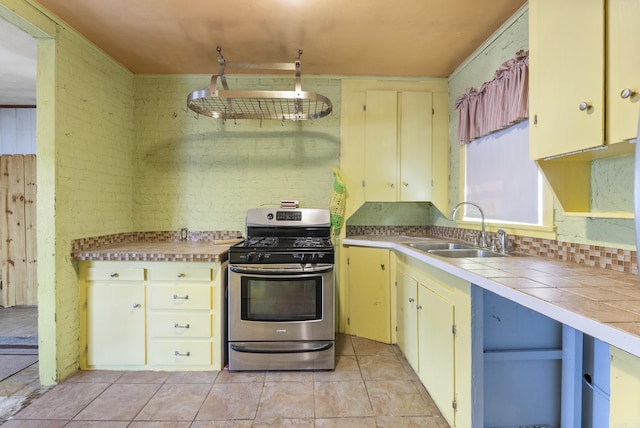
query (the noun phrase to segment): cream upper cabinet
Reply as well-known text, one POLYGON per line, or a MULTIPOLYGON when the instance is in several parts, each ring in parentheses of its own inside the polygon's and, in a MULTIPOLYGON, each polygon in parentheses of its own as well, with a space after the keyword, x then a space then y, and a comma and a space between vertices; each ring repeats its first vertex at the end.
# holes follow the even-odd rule
POLYGON ((433 104, 433 94, 429 92, 417 92, 405 91, 399 94, 400 105, 399 112, 400 123, 399 130, 399 139, 400 143, 399 152, 400 161, 399 200, 404 201, 426 201, 431 200, 431 190, 433 139, 433 124, 432 120, 433 104))
MULTIPOLYGON (((530 157, 535 160, 627 141, 636 137, 638 118, 640 110, 640 57, 636 54, 640 45, 640 29, 636 22, 640 12, 640 3, 636 0, 565 0, 560 2, 552 0, 531 0, 529 4, 530 28, 530 157)), ((612 151, 611 156, 620 154, 612 151)))
MULTIPOLYGON (((385 91, 366 91, 365 126, 365 176, 363 182, 366 201, 378 202, 419 201, 446 202, 447 201, 434 201, 434 197, 441 197, 442 192, 433 190, 436 185, 446 187, 449 183, 434 176, 434 171, 442 173, 442 164, 448 165, 448 152, 435 149, 434 136, 440 136, 438 143, 446 142, 447 136, 439 131, 447 125, 435 121, 434 93, 426 91, 385 91), (434 157, 434 149, 440 158, 434 157)), ((443 115, 447 110, 448 99, 436 96, 435 101, 439 103, 437 120, 445 117, 445 123, 449 115, 443 115)), ((448 174, 448 168, 444 172, 448 174)))
POLYGON ((637 22, 640 15, 640 0, 609 0, 607 4, 607 47, 608 51, 607 82, 607 142, 610 144, 636 138, 638 117, 640 113, 640 57, 638 53, 640 49, 640 27, 637 22))
POLYGON ((397 159, 397 131, 398 127, 397 110, 397 102, 398 96, 396 91, 366 91, 365 123, 365 156, 364 160, 365 172, 363 183, 366 201, 388 202, 397 201, 398 164, 397 159))
POLYGON ((394 202, 398 201, 431 202, 444 213, 448 208, 449 146, 448 137, 448 95, 446 81, 436 80, 425 82, 367 81, 343 81, 343 109, 341 161, 342 175, 346 184, 348 196, 346 218, 365 202, 394 202))
POLYGON ((604 76, 605 64, 604 0, 531 0, 529 4, 530 96, 530 158, 534 160, 600 146, 604 144, 604 128, 605 106, 604 76))

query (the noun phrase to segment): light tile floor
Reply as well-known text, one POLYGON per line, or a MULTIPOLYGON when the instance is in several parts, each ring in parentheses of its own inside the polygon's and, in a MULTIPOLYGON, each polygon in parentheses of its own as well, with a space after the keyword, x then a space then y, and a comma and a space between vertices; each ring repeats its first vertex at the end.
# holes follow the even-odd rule
MULTIPOLYGON (((40 385, 38 364, 37 362, 0 382, 0 424, 9 416, 46 391, 49 388, 44 388, 40 385)), ((23 338, 37 336, 37 306, 18 306, 8 308, 0 307, 0 338, 17 337, 23 338)))
POLYGON ((396 347, 352 336, 338 335, 335 371, 299 372, 157 372, 81 371, 36 399, 4 423, 2 428, 23 427, 68 427, 161 427, 315 427, 319 428, 404 427, 449 428, 437 408, 411 368, 396 347))

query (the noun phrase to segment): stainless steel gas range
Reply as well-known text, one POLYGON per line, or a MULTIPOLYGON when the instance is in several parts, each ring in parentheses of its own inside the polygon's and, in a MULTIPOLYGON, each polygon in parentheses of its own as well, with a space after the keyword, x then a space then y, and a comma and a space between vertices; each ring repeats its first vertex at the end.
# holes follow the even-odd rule
POLYGON ((304 208, 260 208, 247 211, 247 240, 229 248, 229 285, 228 312, 229 370, 326 370, 335 368, 334 295, 334 251, 330 238, 330 215, 328 210, 304 208))

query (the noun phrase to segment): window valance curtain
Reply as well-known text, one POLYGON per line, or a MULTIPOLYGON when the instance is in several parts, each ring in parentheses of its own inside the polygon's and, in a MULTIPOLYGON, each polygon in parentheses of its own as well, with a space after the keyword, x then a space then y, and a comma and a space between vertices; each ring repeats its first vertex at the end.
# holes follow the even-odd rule
POLYGON ((509 60, 502 64, 495 73, 492 81, 483 83, 479 88, 466 88, 465 93, 456 98, 455 107, 459 111, 458 129, 458 144, 464 144, 510 126, 528 118, 528 76, 529 56, 528 51, 518 51, 515 58, 509 60))

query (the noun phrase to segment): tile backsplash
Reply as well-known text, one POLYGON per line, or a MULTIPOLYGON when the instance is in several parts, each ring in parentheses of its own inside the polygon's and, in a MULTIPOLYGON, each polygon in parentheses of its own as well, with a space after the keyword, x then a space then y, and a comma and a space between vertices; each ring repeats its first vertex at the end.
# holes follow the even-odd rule
MULTIPOLYGON (((516 252, 530 255, 547 257, 570 262, 638 275, 637 251, 558 241, 554 240, 513 235, 508 235, 509 248, 516 252)), ((394 235, 421 236, 428 235, 472 242, 479 231, 475 230, 438 226, 346 226, 346 237, 361 235, 394 235)), ((493 236, 493 232, 487 232, 489 242, 493 236)))
MULTIPOLYGON (((177 242, 182 240, 181 231, 177 230, 175 231, 162 231, 132 232, 122 233, 93 237, 77 239, 72 241, 72 253, 74 253, 91 248, 124 243, 135 242, 177 242)), ((197 242, 230 239, 234 239, 242 236, 242 231, 187 231, 187 237, 186 241, 197 242)))

